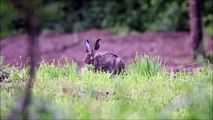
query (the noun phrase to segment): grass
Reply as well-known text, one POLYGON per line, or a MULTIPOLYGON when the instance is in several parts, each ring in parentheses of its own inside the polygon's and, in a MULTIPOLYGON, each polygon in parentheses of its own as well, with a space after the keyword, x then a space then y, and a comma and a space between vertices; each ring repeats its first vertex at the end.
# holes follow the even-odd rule
MULTIPOLYGON (((206 66, 202 72, 196 72, 192 74, 189 74, 182 72, 175 74, 171 74, 165 71, 160 60, 149 56, 142 58, 138 56, 133 64, 129 65, 121 75, 111 77, 110 73, 94 72, 85 68, 80 71, 74 62, 67 62, 64 64, 60 64, 60 62, 56 65, 55 63, 49 64, 42 62, 37 70, 36 79, 33 90, 33 103, 30 107, 30 118, 33 119, 109 119, 212 119, 213 109, 213 76, 211 67, 206 66)), ((14 66, 7 66, 3 69, 11 73, 11 77, 5 82, 1 82, 1 119, 5 119, 18 100, 22 98, 27 79, 27 67, 23 68, 19 68, 14 66)))

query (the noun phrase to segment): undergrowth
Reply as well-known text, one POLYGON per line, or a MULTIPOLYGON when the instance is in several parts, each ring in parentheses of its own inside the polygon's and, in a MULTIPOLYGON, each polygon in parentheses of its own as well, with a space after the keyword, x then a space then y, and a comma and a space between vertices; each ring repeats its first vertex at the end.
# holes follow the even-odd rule
MULTIPOLYGON (((86 69, 80 70, 75 62, 66 62, 64 65, 59 62, 57 64, 53 63, 49 64, 42 61, 36 72, 36 78, 34 82, 32 104, 30 107, 30 118, 33 119, 109 119, 212 119, 213 107, 213 92, 212 88, 213 82, 213 70, 207 65, 202 72, 196 72, 192 74, 181 72, 175 74, 171 74, 164 70, 161 60, 153 57, 147 56, 143 57, 137 56, 134 63, 126 67, 122 74, 113 76, 109 73, 98 72, 94 73, 93 71, 86 69)), ((0 83, 1 85, 1 119, 6 119, 18 100, 22 99, 28 77, 27 73, 28 69, 27 67, 21 68, 13 66, 4 66, 3 70, 7 71, 11 74, 10 78, 0 83)))

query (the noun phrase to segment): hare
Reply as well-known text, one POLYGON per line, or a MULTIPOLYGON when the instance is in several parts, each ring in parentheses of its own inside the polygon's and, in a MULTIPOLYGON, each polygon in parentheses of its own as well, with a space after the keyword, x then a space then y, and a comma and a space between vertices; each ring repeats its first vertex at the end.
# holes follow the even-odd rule
POLYGON ((86 40, 84 46, 85 44, 86 52, 86 57, 84 58, 84 62, 89 65, 90 64, 92 64, 94 66, 94 70, 97 71, 97 70, 99 71, 108 72, 114 74, 120 74, 120 72, 124 69, 125 65, 122 59, 115 54, 110 52, 104 51, 106 52, 100 52, 96 53, 100 47, 101 43, 101 39, 98 39, 95 44, 93 48, 91 48, 89 41, 90 40, 86 40))

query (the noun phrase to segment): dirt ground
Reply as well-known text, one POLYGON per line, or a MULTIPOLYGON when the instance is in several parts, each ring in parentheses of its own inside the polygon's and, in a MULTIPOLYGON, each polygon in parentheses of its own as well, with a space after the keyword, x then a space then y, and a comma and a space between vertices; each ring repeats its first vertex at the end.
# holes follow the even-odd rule
MULTIPOLYGON (((61 33, 44 34, 39 37, 39 43, 40 47, 41 59, 43 59, 47 62, 52 62, 54 58, 56 60, 61 60, 61 62, 64 62, 63 56, 67 56, 71 60, 76 61, 81 68, 84 65, 83 60, 85 55, 84 40, 88 39, 94 41, 100 38, 102 41, 100 51, 111 51, 117 54, 123 59, 126 64, 129 64, 133 62, 136 52, 143 55, 148 54, 158 56, 164 60, 168 68, 192 63, 192 53, 193 53, 190 39, 189 38, 189 33, 185 32, 173 32, 151 33, 139 33, 134 35, 122 36, 115 35, 109 32, 102 30, 93 29, 88 31, 69 34, 61 33)), ((27 48, 26 35, 20 35, 16 36, 11 36, 5 40, 1 41, 0 47, 1 55, 6 57, 5 58, 4 64, 25 64, 27 53, 27 48)), ((211 53, 213 49, 213 37, 209 37, 205 36, 204 38, 206 49, 207 54, 211 53)))

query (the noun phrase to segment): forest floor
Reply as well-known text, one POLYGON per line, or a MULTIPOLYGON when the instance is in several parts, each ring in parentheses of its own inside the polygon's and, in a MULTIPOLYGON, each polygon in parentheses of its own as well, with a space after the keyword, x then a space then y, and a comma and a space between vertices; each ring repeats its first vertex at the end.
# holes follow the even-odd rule
MULTIPOLYGON (((96 40, 100 38, 102 41, 100 51, 110 51, 115 53, 121 57, 127 65, 135 61, 134 60, 136 53, 143 55, 147 54, 160 57, 166 64, 167 69, 177 68, 179 69, 181 65, 184 69, 190 70, 198 67, 201 65, 192 60, 193 54, 192 47, 188 32, 174 32, 146 33, 138 33, 133 35, 123 36, 116 35, 104 30, 93 29, 88 31, 82 32, 78 32, 70 34, 66 33, 62 33, 42 34, 39 38, 40 52, 41 58, 47 62, 52 62, 54 58, 54 60, 59 60, 62 62, 64 62, 63 56, 67 56, 69 60, 74 60, 81 67, 84 65, 83 60, 85 55, 84 40, 88 39, 94 42, 96 40)), ((27 52, 27 48, 26 35, 19 35, 17 36, 12 36, 1 42, 0 46, 1 56, 4 56, 5 58, 4 64, 19 64, 17 65, 25 64, 26 60, 27 52)), ((204 36, 204 40, 205 50, 206 54, 212 54, 213 48, 213 37, 204 36)))

